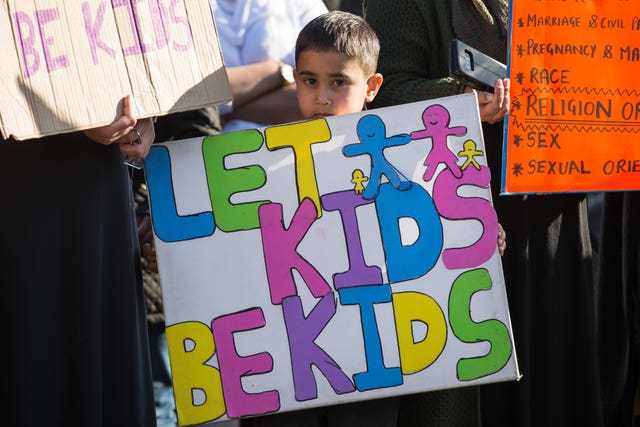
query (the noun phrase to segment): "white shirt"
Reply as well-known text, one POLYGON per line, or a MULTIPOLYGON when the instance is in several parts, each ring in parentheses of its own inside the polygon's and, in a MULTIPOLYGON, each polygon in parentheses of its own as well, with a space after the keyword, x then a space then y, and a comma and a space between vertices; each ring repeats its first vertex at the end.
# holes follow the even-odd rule
MULTIPOLYGON (((214 15, 225 66, 230 67, 249 64, 269 59, 286 63, 295 67, 295 43, 299 32, 309 21, 319 15, 328 12, 323 0, 210 0, 214 15)), ((242 129, 264 127, 264 124, 247 122, 239 123, 232 121, 225 125, 225 132, 242 129)), ((222 107, 220 112, 225 113, 231 109, 222 107)))

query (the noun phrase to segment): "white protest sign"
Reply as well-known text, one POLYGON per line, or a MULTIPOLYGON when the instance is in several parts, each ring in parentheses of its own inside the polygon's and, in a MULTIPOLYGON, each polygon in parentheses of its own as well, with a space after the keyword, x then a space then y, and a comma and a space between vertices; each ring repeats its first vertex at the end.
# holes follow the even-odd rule
POLYGON ((176 405, 181 426, 437 389, 519 379, 500 258, 497 249, 497 217, 490 200, 489 177, 475 93, 347 115, 154 145, 145 163, 161 278, 176 405))
POLYGON ((141 118, 194 109, 229 101, 231 96, 209 0, 87 0, 79 1, 45 0, 30 2, 14 0, 0 0, 0 88, 0 122, 2 135, 23 139, 89 128, 110 123, 122 113, 122 98, 132 94, 134 115, 141 118))

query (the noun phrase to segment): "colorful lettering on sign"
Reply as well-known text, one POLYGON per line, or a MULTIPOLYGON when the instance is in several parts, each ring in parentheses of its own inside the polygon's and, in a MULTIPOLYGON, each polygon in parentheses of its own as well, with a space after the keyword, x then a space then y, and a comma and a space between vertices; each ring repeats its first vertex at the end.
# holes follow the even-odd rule
MULTIPOLYGON (((211 210, 178 215, 172 181, 170 151, 162 145, 152 147, 146 167, 156 237, 167 243, 199 238, 216 238, 216 233, 259 233, 270 306, 280 310, 289 349, 291 383, 295 400, 304 403, 318 398, 318 380, 326 381, 336 395, 340 395, 403 386, 407 377, 429 369, 443 354, 448 338, 471 344, 486 342, 490 348, 486 354, 473 353, 459 358, 455 374, 459 381, 471 381, 500 371, 513 355, 508 326, 495 319, 472 319, 471 312, 473 295, 492 289, 492 278, 482 266, 496 254, 497 218, 489 200, 464 191, 472 188, 488 191, 490 174, 475 141, 468 139, 455 151, 446 145, 449 135, 465 136, 467 127, 450 125, 449 111, 439 104, 423 110, 425 128, 408 134, 387 135, 384 121, 375 114, 364 115, 357 124, 358 143, 343 145, 344 158, 366 157, 372 169, 351 169, 341 190, 321 194, 312 146, 331 142, 331 131, 325 119, 266 128, 263 135, 258 129, 205 137, 201 143, 211 210), (228 168, 228 157, 256 152, 265 146, 269 151, 289 150, 293 157, 298 204, 293 210, 274 200, 232 202, 234 195, 263 189, 269 179, 269 171, 257 164, 228 168), (302 250, 314 229, 331 214, 341 228, 347 267, 326 275, 302 250), (358 314, 355 321, 364 345, 354 350, 365 364, 353 373, 340 364, 330 350, 321 344, 321 337, 339 316, 341 308, 358 314), (425 137, 433 141, 431 151, 426 153, 424 181, 432 185, 431 194, 422 184, 409 181, 393 163, 385 150, 396 150, 425 137), (456 280, 450 284, 448 305, 441 306, 433 296, 415 290, 394 292, 393 286, 424 277, 436 267, 456 271, 456 280), (368 264, 363 243, 365 229, 359 209, 367 209, 376 217, 384 265, 368 264), (463 247, 452 247, 445 242, 445 221, 475 221, 482 232, 463 247), (391 309, 399 361, 392 362, 386 353, 378 311, 381 307, 391 309), (400 222, 410 220, 418 231, 414 241, 404 242, 400 222), (416 323, 427 329, 423 336, 416 333, 416 323)), ((198 323, 167 326, 173 349, 172 359, 184 375, 207 377, 207 383, 178 381, 176 395, 182 423, 211 421, 225 414, 230 417, 250 416, 280 411, 282 394, 276 389, 252 393, 243 386, 243 377, 273 372, 274 358, 269 352, 239 356, 234 335, 268 326, 268 321, 260 307, 215 317, 210 331, 198 323), (213 391, 220 401, 216 406, 208 399, 213 391), (206 397, 197 405, 196 392, 206 397)))

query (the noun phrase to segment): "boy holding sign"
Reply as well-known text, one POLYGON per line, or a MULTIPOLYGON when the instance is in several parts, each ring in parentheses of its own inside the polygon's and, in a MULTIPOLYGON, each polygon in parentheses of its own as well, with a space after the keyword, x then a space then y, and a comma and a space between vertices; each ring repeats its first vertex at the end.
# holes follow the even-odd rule
MULTIPOLYGON (((320 119, 338 115, 359 112, 376 97, 383 80, 382 74, 376 72, 379 49, 379 42, 375 33, 362 17, 342 11, 333 11, 322 15, 309 22, 299 34, 296 45, 296 68, 294 72, 297 88, 298 103, 304 119, 320 119)), ((399 399, 394 397, 302 410, 242 420, 242 425, 251 427, 333 426, 397 426, 399 399)), ((503 229, 499 225, 498 247, 501 255, 506 247, 506 237, 503 229)))
MULTIPOLYGON (((298 37, 296 45, 296 68, 294 72, 297 88, 298 103, 304 119, 315 119, 358 112, 375 98, 382 84, 383 76, 376 71, 379 49, 379 42, 375 33, 362 17, 347 12, 333 11, 317 17, 302 29, 298 37)), ((499 231, 498 240, 498 248, 502 256, 506 248, 506 234, 502 226, 498 224, 499 231)))

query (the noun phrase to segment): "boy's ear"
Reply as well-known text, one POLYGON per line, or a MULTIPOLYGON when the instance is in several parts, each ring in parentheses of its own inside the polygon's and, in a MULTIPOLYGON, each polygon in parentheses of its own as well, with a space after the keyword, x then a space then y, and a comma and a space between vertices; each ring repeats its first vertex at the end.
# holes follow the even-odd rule
POLYGON ((369 103, 373 101, 379 90, 383 81, 383 76, 379 73, 375 73, 368 78, 367 83, 367 90, 365 98, 365 103, 369 103))

